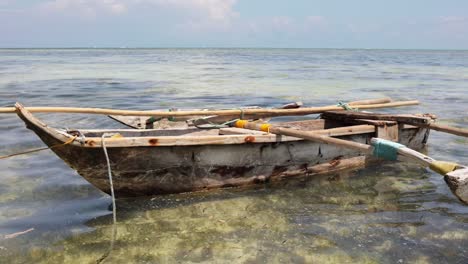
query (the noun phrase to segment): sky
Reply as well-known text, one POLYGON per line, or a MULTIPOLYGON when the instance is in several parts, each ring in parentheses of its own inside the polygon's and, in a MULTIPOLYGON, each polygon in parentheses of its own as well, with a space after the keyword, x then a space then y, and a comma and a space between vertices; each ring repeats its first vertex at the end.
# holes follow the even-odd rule
POLYGON ((303 0, 121 0, 0 0, 0 47, 203 47, 261 47, 284 48, 371 48, 394 49, 468 49, 468 0, 462 0, 303 0))

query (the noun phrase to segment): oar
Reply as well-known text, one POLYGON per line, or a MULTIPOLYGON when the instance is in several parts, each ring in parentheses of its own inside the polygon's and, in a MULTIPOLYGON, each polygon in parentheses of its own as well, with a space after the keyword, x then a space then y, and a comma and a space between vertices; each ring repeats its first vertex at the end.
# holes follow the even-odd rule
POLYGON ((373 138, 370 145, 334 138, 324 135, 319 135, 309 131, 303 131, 289 128, 277 127, 267 123, 260 123, 249 122, 245 120, 238 120, 232 125, 240 128, 263 131, 275 134, 295 137, 322 143, 336 145, 345 148, 355 149, 369 155, 388 160, 410 160, 423 166, 428 167, 434 171, 444 176, 446 182, 454 194, 463 202, 468 204, 468 167, 451 162, 439 161, 413 150, 401 144, 378 138, 373 138))
MULTIPOLYGON (((219 110, 197 111, 180 111, 176 112, 158 111, 145 111, 123 110, 96 108, 85 108, 63 107, 26 107, 25 109, 31 112, 43 112, 66 113, 98 114, 113 115, 140 116, 160 116, 164 117, 187 116, 195 116, 200 115, 204 116, 209 115, 231 115, 252 114, 276 116, 287 116, 306 115, 320 113, 327 111, 336 111, 343 110, 343 107, 337 106, 328 106, 324 107, 315 107, 291 109, 242 109, 219 110)), ((420 103, 414 100, 415 101, 405 101, 367 105, 353 105, 354 108, 365 109, 372 109, 416 105, 420 103)), ((15 113, 15 107, 7 107, 5 108, 0 108, 0 113, 15 113)))

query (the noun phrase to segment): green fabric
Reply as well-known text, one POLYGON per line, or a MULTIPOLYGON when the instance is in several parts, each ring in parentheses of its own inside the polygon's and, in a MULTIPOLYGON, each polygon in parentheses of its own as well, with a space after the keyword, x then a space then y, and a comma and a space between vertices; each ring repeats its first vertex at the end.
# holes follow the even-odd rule
POLYGON ((380 158, 388 160, 397 160, 398 153, 398 149, 406 146, 403 145, 392 141, 381 139, 376 139, 372 144, 374 147, 373 155, 378 158, 380 158))
POLYGON ((146 120, 146 124, 150 124, 155 122, 158 121, 159 121, 163 118, 159 118, 151 117, 146 120))
MULTIPOLYGON (((173 116, 169 116, 168 118, 167 116, 168 121, 170 121, 175 122, 176 120, 173 116)), ((177 109, 171 108, 167 110, 170 112, 177 111, 177 109)))

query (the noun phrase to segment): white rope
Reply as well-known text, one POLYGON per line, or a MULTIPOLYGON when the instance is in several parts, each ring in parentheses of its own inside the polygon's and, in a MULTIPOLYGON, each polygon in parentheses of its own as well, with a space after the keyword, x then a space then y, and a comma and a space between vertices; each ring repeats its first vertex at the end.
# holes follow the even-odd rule
POLYGON ((105 253, 95 262, 98 264, 103 263, 113 250, 117 231, 116 226, 117 219, 116 218, 116 207, 114 191, 112 177, 112 173, 110 165, 110 161, 108 156, 107 149, 105 143, 105 137, 109 135, 108 133, 103 133, 101 140, 102 147, 104 152, 107 164, 108 173, 110 185, 112 201, 113 221, 112 229, 111 240, 109 248, 106 253, 105 253))
POLYGON ((112 174, 109 157, 108 156, 107 149, 105 143, 105 137, 109 134, 103 133, 101 140, 102 147, 104 152, 107 164, 108 173, 110 185, 112 201, 113 217, 113 222, 114 224, 117 222, 116 215, 116 207, 114 190, 113 185, 112 174))

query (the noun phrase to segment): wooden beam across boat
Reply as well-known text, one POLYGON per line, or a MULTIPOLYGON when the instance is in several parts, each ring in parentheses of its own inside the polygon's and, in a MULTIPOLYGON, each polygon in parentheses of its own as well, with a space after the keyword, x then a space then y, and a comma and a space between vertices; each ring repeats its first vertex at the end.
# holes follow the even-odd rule
POLYGON ((373 120, 390 121, 394 121, 414 125, 425 125, 431 122, 433 118, 423 116, 409 115, 382 114, 376 113, 357 112, 351 111, 329 111, 322 113, 322 118, 326 119, 330 119, 343 121, 356 120, 373 120))
POLYGON ((442 132, 444 132, 464 137, 468 137, 468 129, 461 128, 445 125, 435 124, 430 116, 403 115, 383 114, 369 113, 344 111, 338 112, 329 111, 322 114, 322 117, 326 119, 332 119, 344 121, 349 120, 361 120, 365 119, 372 120, 385 120, 396 121, 402 123, 416 126, 423 127, 442 132))

